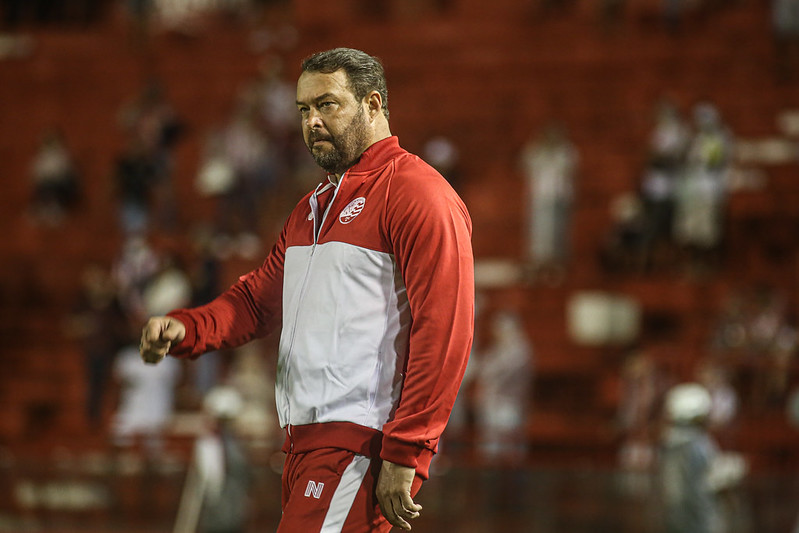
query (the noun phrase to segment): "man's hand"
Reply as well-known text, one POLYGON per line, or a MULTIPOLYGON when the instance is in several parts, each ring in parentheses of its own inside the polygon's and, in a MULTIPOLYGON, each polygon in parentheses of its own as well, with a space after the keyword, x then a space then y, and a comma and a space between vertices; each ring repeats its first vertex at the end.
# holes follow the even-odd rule
POLYGON ((417 518, 423 506, 414 503, 411 497, 411 488, 415 475, 415 469, 395 464, 387 461, 383 461, 376 488, 376 494, 382 513, 392 525, 407 530, 411 530, 410 520, 417 518))
POLYGON ((169 351, 173 343, 180 343, 185 337, 186 329, 183 323, 173 318, 166 316, 150 318, 143 328, 140 345, 140 353, 144 362, 150 364, 156 364, 162 360, 169 351))

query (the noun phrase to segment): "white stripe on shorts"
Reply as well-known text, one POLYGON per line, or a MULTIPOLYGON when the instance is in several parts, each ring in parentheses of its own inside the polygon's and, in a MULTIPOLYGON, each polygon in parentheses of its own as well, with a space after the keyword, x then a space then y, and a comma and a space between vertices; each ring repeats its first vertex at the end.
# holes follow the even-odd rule
POLYGON ((345 470, 331 500, 325 519, 319 533, 340 533, 371 463, 371 458, 355 454, 352 461, 345 470))

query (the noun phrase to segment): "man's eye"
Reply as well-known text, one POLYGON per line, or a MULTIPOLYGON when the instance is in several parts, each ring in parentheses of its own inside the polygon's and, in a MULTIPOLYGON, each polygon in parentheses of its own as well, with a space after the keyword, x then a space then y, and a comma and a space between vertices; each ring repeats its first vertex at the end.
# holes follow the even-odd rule
POLYGON ((329 107, 333 105, 333 102, 327 101, 323 102, 322 101, 319 105, 319 108, 325 108, 329 107))

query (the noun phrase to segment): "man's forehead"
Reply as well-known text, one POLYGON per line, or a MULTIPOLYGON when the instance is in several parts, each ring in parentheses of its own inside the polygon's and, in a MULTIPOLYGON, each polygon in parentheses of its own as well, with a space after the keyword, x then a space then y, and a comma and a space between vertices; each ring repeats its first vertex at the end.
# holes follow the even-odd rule
POLYGON ((352 95, 348 78, 344 70, 338 70, 332 73, 312 72, 303 72, 300 76, 297 83, 297 101, 312 101, 325 94, 342 95, 348 94, 352 95))

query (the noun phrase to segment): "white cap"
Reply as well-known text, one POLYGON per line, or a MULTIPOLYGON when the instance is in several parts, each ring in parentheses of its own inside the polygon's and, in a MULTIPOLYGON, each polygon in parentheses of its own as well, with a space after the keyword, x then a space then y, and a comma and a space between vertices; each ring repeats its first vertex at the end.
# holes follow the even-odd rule
POLYGON ((670 420, 676 422, 689 422, 709 415, 711 407, 711 397, 706 388, 699 384, 695 383, 684 383, 674 387, 667 393, 665 406, 667 415, 670 420))

